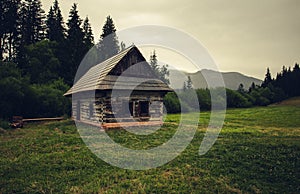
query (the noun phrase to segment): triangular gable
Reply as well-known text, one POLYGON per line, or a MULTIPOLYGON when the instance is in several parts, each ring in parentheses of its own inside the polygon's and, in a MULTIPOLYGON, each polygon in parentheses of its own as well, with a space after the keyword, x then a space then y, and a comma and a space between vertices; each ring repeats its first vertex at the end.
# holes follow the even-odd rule
POLYGON ((148 78, 159 79, 150 66, 137 47, 133 47, 133 48, 129 50, 126 54, 115 66, 108 74, 109 75, 121 76, 120 75, 131 77, 139 77, 148 78))

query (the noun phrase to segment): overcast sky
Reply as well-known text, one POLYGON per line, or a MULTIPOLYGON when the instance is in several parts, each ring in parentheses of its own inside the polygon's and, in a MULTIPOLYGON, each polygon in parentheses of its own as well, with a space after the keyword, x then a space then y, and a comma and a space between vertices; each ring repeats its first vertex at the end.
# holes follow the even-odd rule
MULTIPOLYGON (((300 63, 300 0, 250 0, 195 0, 59 0, 65 21, 67 20, 69 11, 73 3, 78 3, 79 14, 83 18, 89 16, 96 40, 98 40, 100 35, 103 24, 107 15, 111 15, 115 23, 117 30, 122 30, 130 27, 148 24, 161 25, 172 27, 184 31, 194 37, 206 47, 218 65, 221 71, 234 71, 259 78, 263 78, 267 67, 270 67, 273 74, 281 70, 282 65, 293 66, 296 62, 300 63)), ((51 0, 42 0, 44 10, 47 13, 51 4, 51 0)))

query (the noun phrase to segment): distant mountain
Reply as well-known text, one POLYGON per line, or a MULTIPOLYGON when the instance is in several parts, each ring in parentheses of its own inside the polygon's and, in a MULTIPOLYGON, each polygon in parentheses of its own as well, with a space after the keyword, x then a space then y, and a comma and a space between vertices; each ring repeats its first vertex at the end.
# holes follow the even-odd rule
MULTIPOLYGON (((194 88, 205 88, 207 87, 207 83, 204 77, 209 77, 209 79, 214 80, 218 78, 219 73, 215 71, 205 69, 195 73, 188 73, 181 71, 170 69, 170 76, 169 74, 170 83, 171 87, 175 89, 182 89, 183 87, 183 82, 187 80, 187 76, 190 76, 193 83, 194 88)), ((256 85, 260 85, 263 81, 256 78, 247 76, 237 72, 221 72, 226 88, 232 89, 233 90, 237 90, 241 82, 243 84, 245 89, 248 89, 251 85, 253 81, 256 85)), ((219 86, 212 82, 211 81, 211 86, 215 87, 219 86)))

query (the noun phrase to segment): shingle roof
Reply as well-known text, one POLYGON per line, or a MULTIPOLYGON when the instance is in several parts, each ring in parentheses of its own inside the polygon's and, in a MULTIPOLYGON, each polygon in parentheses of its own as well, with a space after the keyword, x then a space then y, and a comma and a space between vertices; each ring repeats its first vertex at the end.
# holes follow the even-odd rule
POLYGON ((131 46, 112 57, 89 69, 86 74, 79 79, 70 90, 63 95, 66 96, 76 93, 88 91, 101 90, 107 90, 116 89, 125 90, 131 88, 138 83, 143 83, 134 88, 137 90, 160 91, 172 91, 172 89, 168 87, 169 86, 154 76, 150 81, 149 78, 137 77, 120 76, 110 75, 109 74, 118 64, 131 50, 136 49, 138 50, 136 46, 131 46))

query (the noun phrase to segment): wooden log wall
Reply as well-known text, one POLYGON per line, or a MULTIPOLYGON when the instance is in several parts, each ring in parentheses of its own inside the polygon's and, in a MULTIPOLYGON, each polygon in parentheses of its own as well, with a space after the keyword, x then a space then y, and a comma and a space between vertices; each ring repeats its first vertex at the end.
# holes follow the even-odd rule
POLYGON ((80 121, 86 121, 95 123, 100 122, 101 124, 105 123, 126 122, 149 121, 162 121, 163 117, 163 96, 158 92, 140 92, 142 93, 132 94, 129 100, 128 97, 118 97, 110 98, 110 93, 99 95, 97 94, 95 98, 81 97, 74 101, 72 105, 73 116, 76 120, 77 117, 77 105, 80 105, 80 121), (149 117, 140 118, 138 114, 140 101, 149 102, 149 117), (133 117, 129 114, 129 106, 128 102, 132 102, 133 110, 133 117), (114 106, 114 111, 112 105, 111 106, 112 102, 114 106), (127 111, 124 109, 128 109, 127 111))

